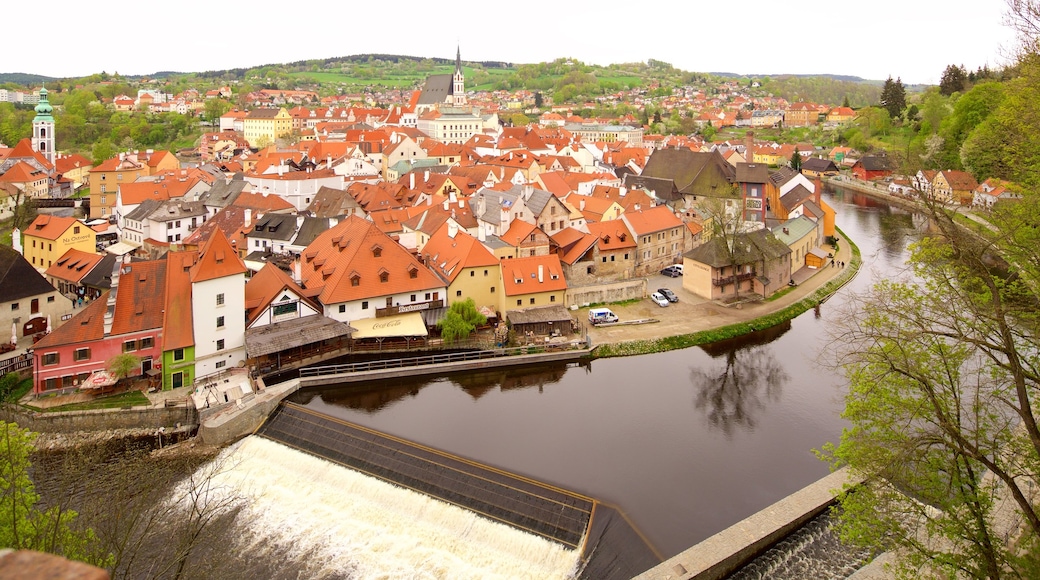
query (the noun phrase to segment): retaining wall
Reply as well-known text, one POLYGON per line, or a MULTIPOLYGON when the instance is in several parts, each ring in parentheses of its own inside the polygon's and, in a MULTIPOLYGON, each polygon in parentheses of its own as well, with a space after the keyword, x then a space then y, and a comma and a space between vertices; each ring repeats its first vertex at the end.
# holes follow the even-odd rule
POLYGON ((177 406, 175 407, 140 407, 125 409, 89 410, 45 413, 29 411, 19 408, 7 407, 0 410, 0 419, 17 423, 21 427, 37 432, 104 431, 114 429, 156 429, 161 426, 171 430, 179 426, 198 425, 198 416, 195 409, 189 406, 177 406))
POLYGON ((631 300, 639 300, 647 296, 648 281, 644 278, 639 278, 612 283, 589 286, 571 287, 566 290, 565 306, 585 306, 590 304, 609 303, 631 300))
POLYGON ((842 488, 845 483, 853 484, 860 483, 851 479, 847 469, 842 469, 823 478, 703 541, 636 577, 635 580, 721 580, 826 509, 835 502, 834 491, 842 488))

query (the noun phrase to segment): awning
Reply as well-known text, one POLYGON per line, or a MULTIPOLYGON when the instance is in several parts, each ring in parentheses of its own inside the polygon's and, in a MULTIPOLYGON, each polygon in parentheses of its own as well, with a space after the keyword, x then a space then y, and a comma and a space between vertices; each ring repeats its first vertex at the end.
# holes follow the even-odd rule
POLYGON ((412 312, 388 317, 360 319, 351 321, 349 325, 357 329, 352 335, 353 339, 372 338, 405 337, 424 337, 428 335, 427 329, 420 312, 412 312))
POLYGON ((115 385, 117 381, 116 377, 107 371, 95 371, 80 385, 79 389, 98 389, 109 386, 115 385))
POLYGON ((136 250, 139 246, 124 241, 120 241, 105 248, 105 252, 118 256, 122 256, 136 250))

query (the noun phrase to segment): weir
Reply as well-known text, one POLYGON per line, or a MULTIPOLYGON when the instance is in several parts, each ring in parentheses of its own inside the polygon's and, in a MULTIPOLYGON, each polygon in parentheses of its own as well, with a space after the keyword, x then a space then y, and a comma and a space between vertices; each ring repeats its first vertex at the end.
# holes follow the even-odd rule
POLYGON ((603 579, 628 578, 659 563, 661 558, 618 510, 591 498, 322 414, 292 403, 283 402, 257 431, 257 435, 381 480, 421 493, 580 552, 583 565, 578 577, 603 579))

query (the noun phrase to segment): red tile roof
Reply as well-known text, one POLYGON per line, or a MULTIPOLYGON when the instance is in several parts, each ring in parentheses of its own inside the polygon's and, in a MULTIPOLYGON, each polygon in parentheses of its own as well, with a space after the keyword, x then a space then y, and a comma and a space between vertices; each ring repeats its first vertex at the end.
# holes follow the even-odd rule
POLYGON ((192 284, 232 275, 243 274, 248 270, 222 231, 218 228, 201 249, 201 257, 192 268, 190 274, 192 284))
POLYGON ((288 291, 300 297, 311 305, 318 312, 322 311, 321 305, 306 297, 304 289, 294 282, 290 276, 272 263, 268 262, 248 280, 245 286, 245 301, 248 311, 247 325, 255 321, 268 305, 281 295, 282 291, 288 291))
POLYGON ((408 251, 370 222, 355 216, 350 216, 316 238, 303 252, 301 274, 307 291, 321 289, 319 297, 321 303, 326 305, 368 298, 439 288, 447 285, 424 266, 408 251), (357 278, 357 285, 353 285, 352 278, 357 278), (380 276, 386 273, 386 283, 380 276))
POLYGON ((562 266, 559 258, 555 253, 544 256, 535 256, 510 259, 501 263, 504 288, 506 295, 511 296, 566 290, 567 284, 562 272, 562 266), (541 266, 542 278, 539 282, 539 266, 541 266))
POLYGON ((497 265, 499 261, 488 249, 475 238, 462 230, 457 230, 454 237, 449 235, 450 228, 448 223, 444 223, 431 237, 423 248, 422 254, 429 257, 428 264, 450 282, 454 281, 464 268, 473 268, 497 265))
POLYGON ((55 262, 45 271, 45 275, 51 277, 71 282, 77 283, 93 269, 104 257, 98 254, 86 252, 71 247, 55 262))
POLYGON ((70 319, 35 344, 33 348, 37 350, 99 340, 104 337, 104 315, 106 311, 109 292, 105 292, 99 297, 80 310, 70 319))
POLYGON ((190 269, 200 255, 195 251, 184 251, 166 253, 167 267, 167 285, 165 291, 165 302, 163 326, 163 351, 194 346, 192 299, 190 269))
POLYGON ((37 217, 23 233, 26 235, 51 240, 56 240, 67 231, 74 226, 81 225, 86 228, 80 221, 70 217, 65 217, 53 215, 42 214, 37 217))
POLYGON ((587 226, 591 234, 597 236, 599 240, 598 243, 600 251, 605 251, 629 248, 636 248, 637 244, 635 238, 632 234, 623 220, 618 219, 601 222, 588 223, 587 226))
POLYGON ((120 335, 150 329, 162 328, 164 314, 166 282, 166 259, 149 261, 123 264, 119 275, 116 304, 112 322, 111 335, 120 335))
POLYGON ((626 211, 621 218, 628 224, 633 233, 639 236, 659 232, 671 228, 682 226, 682 222, 667 205, 663 205, 635 211, 626 211))

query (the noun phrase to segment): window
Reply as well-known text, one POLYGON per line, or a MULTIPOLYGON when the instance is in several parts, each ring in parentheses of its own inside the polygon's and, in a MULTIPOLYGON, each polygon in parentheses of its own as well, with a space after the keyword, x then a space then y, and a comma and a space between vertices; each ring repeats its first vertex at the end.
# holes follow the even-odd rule
POLYGON ((535 303, 535 298, 533 297, 529 299, 529 303, 532 305, 536 304, 535 303))
POLYGON ((16 302, 11 304, 11 310, 13 311, 17 311, 19 308, 19 303, 16 302))
POLYGON ((123 351, 124 353, 128 352, 132 352, 137 350, 137 344, 135 340, 132 340, 123 342, 123 351))
POLYGON ((471 270, 470 272, 470 276, 473 277, 475 276, 475 271, 471 270))
POLYGON ((550 302, 554 302, 556 301, 556 297, 555 295, 551 295, 550 298, 550 302))
POLYGON ((47 302, 49 303, 53 303, 55 301, 55 297, 53 296, 48 296, 47 298, 47 302))
POLYGON ((225 304, 225 294, 223 293, 218 293, 216 296, 216 304, 217 306, 221 306, 225 304))
POLYGON ((345 313, 346 309, 346 308, 345 304, 340 304, 338 309, 339 313, 345 313))
POLYGON ((369 302, 367 301, 363 301, 362 304, 362 310, 367 310, 369 307, 369 302))
POLYGON ((223 328, 225 325, 225 317, 223 316, 218 316, 216 320, 216 324, 217 328, 223 328))
POLYGON ((45 380, 45 389, 56 389, 58 385, 57 382, 57 378, 52 377, 45 380))
POLYGON ((388 272, 381 272, 379 276, 380 278, 380 282, 385 284, 388 280, 389 276, 388 272))
POLYGON ((49 366, 56 365, 60 362, 60 358, 59 353, 55 352, 45 353, 43 356, 43 366, 49 366))
POLYGON ((215 364, 215 368, 224 368, 226 365, 226 361, 222 360, 221 361, 217 361, 215 364))
POLYGON ((495 293, 496 290, 494 286, 490 287, 490 293, 495 293))
POLYGON ((184 360, 184 349, 180 348, 173 350, 173 360, 176 361, 180 361, 184 360))
POLYGON ((90 360, 90 348, 81 348, 75 350, 73 354, 73 361, 80 361, 90 360))
POLYGON ((487 277, 488 275, 488 270, 485 269, 484 272, 484 276, 487 277))
POLYGON ((73 231, 74 234, 79 234, 80 232, 80 226, 74 226, 73 231))
POLYGON ((522 299, 517 299, 517 306, 522 306, 522 299))
POLYGON ((225 346, 225 340, 223 339, 218 339, 216 342, 216 350, 224 350, 225 346))
POLYGON ((351 282, 351 286, 355 287, 359 286, 360 282, 360 278, 357 276, 352 276, 350 280, 351 282))
POLYGON ((607 262, 607 257, 605 256, 602 257, 602 262, 605 263, 607 262))
POLYGON ((459 297, 463 296, 462 295, 461 289, 456 291, 456 296, 459 297))

